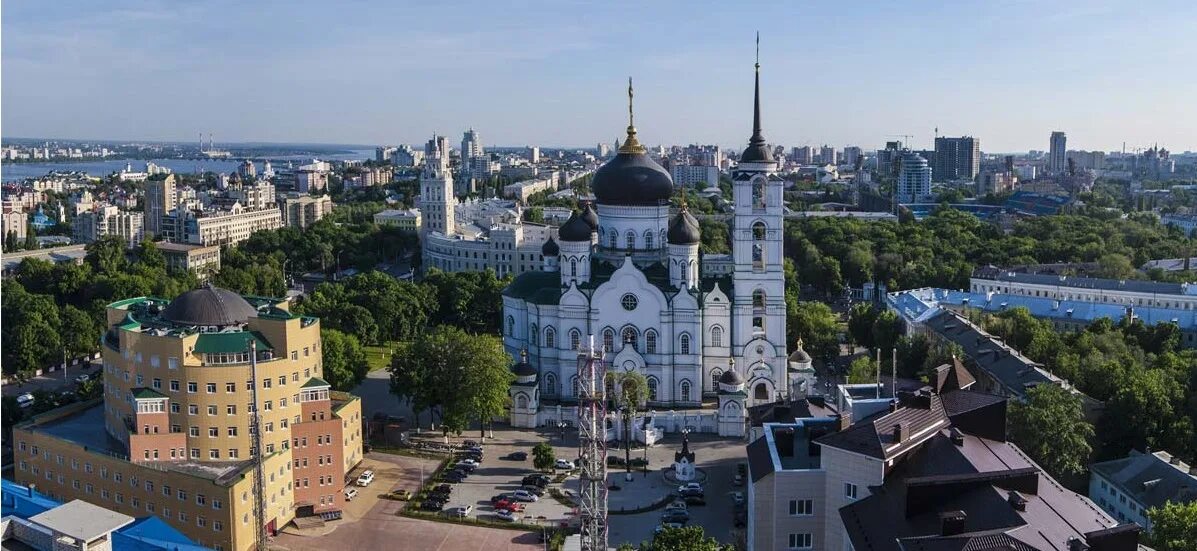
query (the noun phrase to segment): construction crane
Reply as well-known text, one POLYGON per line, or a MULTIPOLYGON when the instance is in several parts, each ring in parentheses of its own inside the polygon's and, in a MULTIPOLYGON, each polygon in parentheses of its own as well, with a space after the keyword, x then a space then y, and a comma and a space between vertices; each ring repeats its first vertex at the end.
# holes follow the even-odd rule
POLYGON ((912 135, 907 135, 903 134, 901 135, 888 135, 885 137, 901 137, 904 139, 901 143, 905 148, 909 149, 910 145, 910 140, 912 137, 912 135))
POLYGON ((590 335, 588 350, 578 355, 579 403, 578 409, 580 501, 579 510, 581 545, 581 551, 607 551, 608 527, 607 474, 605 371, 602 351, 594 348, 594 336, 590 335))

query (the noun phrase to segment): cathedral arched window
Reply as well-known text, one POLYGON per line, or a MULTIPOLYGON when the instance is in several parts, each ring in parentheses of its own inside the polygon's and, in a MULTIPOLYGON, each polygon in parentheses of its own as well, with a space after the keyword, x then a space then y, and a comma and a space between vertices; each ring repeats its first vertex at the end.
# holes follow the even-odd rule
POLYGON ((653 354, 657 353, 657 334, 655 330, 650 329, 645 332, 646 347, 645 349, 646 353, 653 354))
POLYGON ((569 334, 570 344, 571 350, 580 350, 580 339, 581 333, 576 329, 570 329, 569 334))
POLYGON ((630 345, 633 350, 637 349, 638 339, 638 331, 633 327, 628 326, 621 331, 621 341, 626 345, 630 345))
POLYGON ((753 305, 754 311, 763 311, 765 307, 766 301, 766 297, 765 293, 763 289, 758 289, 753 292, 753 305))
POLYGON ((515 322, 513 316, 507 316, 507 336, 515 337, 515 322))
POLYGON ((756 221, 752 226, 752 236, 753 240, 752 249, 752 260, 754 269, 763 269, 765 264, 764 251, 764 242, 767 232, 766 225, 760 221, 756 221))
POLYGON ((608 235, 608 240, 610 249, 617 249, 617 244, 618 234, 614 229, 610 229, 608 235))
POLYGON ((711 339, 711 346, 715 346, 717 347, 722 346, 722 337, 723 331, 720 326, 717 325, 712 327, 710 331, 711 339))
POLYGON ((689 402, 691 398, 691 385, 689 381, 682 381, 680 385, 680 397, 681 401, 685 402, 689 402))
POLYGON ((658 401, 658 381, 656 377, 650 377, 647 379, 648 393, 648 401, 658 401))
POLYGON ((651 230, 647 230, 644 235, 644 247, 646 250, 650 250, 653 248, 654 240, 653 232, 651 230))
POLYGON ((538 344, 538 336, 539 332, 536 324, 531 324, 529 327, 529 343, 534 346, 538 344))
POLYGON ((635 233, 630 230, 626 234, 626 249, 630 251, 635 248, 635 233))
POLYGON ((614 331, 610 328, 606 328, 603 333, 603 348, 605 352, 612 352, 614 348, 614 331))
POLYGON ((663 244, 667 243, 667 233, 666 229, 662 229, 660 232, 660 238, 659 242, 663 244))
POLYGON ((549 348, 554 348, 556 343, 555 342, 555 330, 551 327, 547 327, 545 330, 545 346, 549 348))
POLYGON ((764 209, 766 206, 766 188, 764 179, 756 179, 752 184, 752 205, 754 209, 764 209))
POLYGON ((691 340, 689 335, 685 333, 682 333, 679 339, 679 354, 690 354, 690 346, 691 340))
POLYGON ((723 372, 720 368, 715 368, 710 372, 711 378, 711 391, 718 391, 719 387, 719 381, 723 372))
POLYGON ((756 385, 754 389, 754 399, 759 400, 768 400, 768 388, 765 382, 761 382, 756 385))
POLYGON ((556 376, 552 373, 546 373, 544 381, 544 395, 555 396, 557 393, 557 381, 556 376))
POLYGON ((521 393, 517 396, 517 400, 516 405, 517 409, 527 409, 528 405, 528 401, 527 396, 521 393))
POLYGON ((577 276, 577 258, 570 258, 570 276, 577 276))

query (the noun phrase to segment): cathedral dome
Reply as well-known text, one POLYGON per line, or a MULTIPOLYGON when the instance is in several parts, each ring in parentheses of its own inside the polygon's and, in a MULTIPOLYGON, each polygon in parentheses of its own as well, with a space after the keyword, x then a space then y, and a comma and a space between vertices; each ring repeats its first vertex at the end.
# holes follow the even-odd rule
POLYGON ((592 190, 600 204, 613 205, 636 205, 655 206, 668 201, 673 194, 673 182, 668 172, 644 152, 634 153, 622 151, 597 170, 592 181, 592 190))
POLYGON ((592 228, 586 223, 577 211, 574 211, 564 224, 559 228, 558 235, 563 242, 589 242, 591 239, 592 228))
POLYGON ((560 248, 554 239, 550 237, 544 244, 542 247, 542 254, 547 257, 557 256, 560 252, 560 248))
POLYGON ((722 374, 719 379, 719 383, 723 385, 732 386, 740 385, 744 384, 744 380, 740 374, 733 369, 729 369, 722 374))
POLYGON ((598 227, 598 217, 596 212, 592 203, 587 203, 585 208, 582 212, 581 216, 583 220, 590 226, 592 230, 597 231, 598 227))
POLYGON ((528 362, 527 351, 521 351, 521 361, 512 367, 513 374, 518 378, 533 377, 537 375, 537 370, 528 362))
POLYGON ((682 245, 694 245, 700 243, 701 238, 699 224, 696 218, 689 213, 687 209, 683 206, 670 224, 667 235, 668 243, 682 245))

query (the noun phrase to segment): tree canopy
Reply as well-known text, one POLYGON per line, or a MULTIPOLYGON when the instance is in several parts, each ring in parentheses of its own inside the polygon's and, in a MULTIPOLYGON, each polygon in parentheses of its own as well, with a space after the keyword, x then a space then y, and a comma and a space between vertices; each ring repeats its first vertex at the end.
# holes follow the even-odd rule
POLYGON ((1080 397, 1066 389, 1056 385, 1044 384, 1028 390, 1026 401, 1014 401, 1009 404, 1009 429, 1011 439, 1054 476, 1078 474, 1085 471, 1091 450, 1090 443, 1094 433, 1093 428, 1084 418, 1080 397))

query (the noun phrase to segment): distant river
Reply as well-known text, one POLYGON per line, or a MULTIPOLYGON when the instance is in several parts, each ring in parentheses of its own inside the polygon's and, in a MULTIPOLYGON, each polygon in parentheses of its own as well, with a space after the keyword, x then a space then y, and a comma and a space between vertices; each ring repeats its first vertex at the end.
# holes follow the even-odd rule
MULTIPOLYGON (((7 163, 0 165, 0 181, 8 182, 43 176, 51 171, 82 171, 94 176, 102 177, 125 168, 126 164, 131 164, 134 171, 144 171, 147 162, 166 167, 177 173, 195 173, 209 171, 227 173, 235 171, 240 162, 228 160, 162 159, 147 160, 100 160, 69 162, 21 163, 7 163)), ((374 157, 374 150, 361 149, 342 154, 320 155, 315 157, 329 161, 370 159, 374 157)), ((291 161, 297 166, 311 160, 314 155, 283 155, 269 157, 276 169, 285 167, 287 161, 291 161)), ((262 161, 255 161, 259 171, 262 171, 262 161)))

